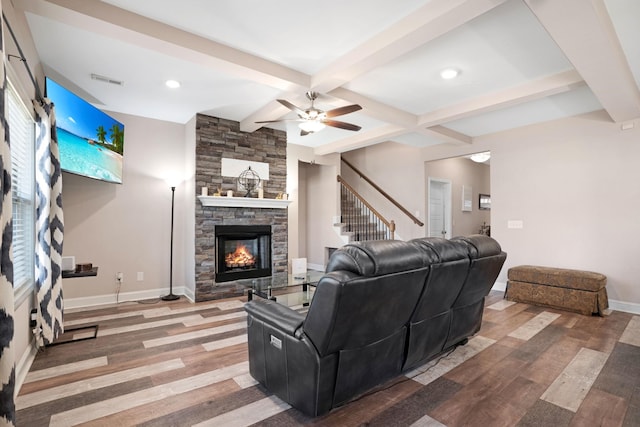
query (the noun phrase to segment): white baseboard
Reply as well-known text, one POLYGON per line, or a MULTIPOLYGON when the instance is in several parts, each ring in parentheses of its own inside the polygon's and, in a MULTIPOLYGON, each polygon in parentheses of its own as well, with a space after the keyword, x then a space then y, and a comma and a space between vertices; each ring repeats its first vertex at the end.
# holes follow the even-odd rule
MULTIPOLYGON (((120 293, 118 297, 114 294, 100 295, 78 298, 65 298, 64 303, 65 310, 70 309, 89 307, 125 302, 159 298, 168 293, 166 288, 155 289, 140 291, 120 293)), ((191 301, 195 301, 195 297, 192 290, 182 286, 173 288, 173 294, 184 296, 191 301)))
POLYGON ((314 264, 308 263, 307 265, 307 269, 310 270, 325 272, 325 266, 321 264, 314 264))
MULTIPOLYGON (((65 309, 71 309, 89 307, 116 303, 116 297, 114 293, 110 295, 101 295, 88 297, 68 299, 64 299, 65 309)), ((142 291, 121 293, 118 298, 118 302, 125 302, 157 298, 168 293, 166 289, 153 289, 142 291)), ((610 299, 609 303, 611 310, 626 312, 640 315, 640 304, 620 301, 610 299)), ((183 286, 181 287, 174 287, 174 294, 183 296, 192 302, 196 301, 193 290, 183 286)), ((498 282, 497 280, 491 290, 504 292, 506 289, 506 282, 498 282)), ((306 264, 309 270, 324 271, 325 266, 320 264, 306 264)))
POLYGON ((609 308, 613 310, 630 313, 640 315, 640 304, 618 301, 609 299, 609 308))
POLYGON ((33 363, 38 351, 36 344, 35 339, 32 339, 29 345, 16 365, 15 382, 15 388, 14 397, 18 397, 17 396, 20 390, 33 363))

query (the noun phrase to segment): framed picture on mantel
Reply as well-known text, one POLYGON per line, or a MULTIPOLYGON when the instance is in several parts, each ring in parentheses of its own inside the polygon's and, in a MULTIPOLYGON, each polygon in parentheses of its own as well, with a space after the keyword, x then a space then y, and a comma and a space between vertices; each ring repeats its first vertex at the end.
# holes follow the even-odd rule
POLYGON ((479 194, 479 209, 482 210, 490 210, 491 208, 491 196, 487 194, 479 194))

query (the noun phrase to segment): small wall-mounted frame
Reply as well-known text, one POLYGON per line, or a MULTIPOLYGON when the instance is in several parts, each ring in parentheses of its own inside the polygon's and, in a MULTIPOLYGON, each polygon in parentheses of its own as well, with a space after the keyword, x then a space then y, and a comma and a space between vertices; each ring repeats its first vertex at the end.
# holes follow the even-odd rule
POLYGON ((490 210, 491 208, 491 196, 488 194, 479 194, 479 209, 482 210, 490 210))

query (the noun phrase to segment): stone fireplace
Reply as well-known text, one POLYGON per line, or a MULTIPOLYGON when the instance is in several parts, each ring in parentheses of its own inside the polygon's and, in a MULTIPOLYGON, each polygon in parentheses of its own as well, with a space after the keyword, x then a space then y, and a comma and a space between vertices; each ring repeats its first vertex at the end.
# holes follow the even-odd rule
POLYGON ((224 195, 227 190, 237 191, 236 177, 222 177, 222 158, 269 163, 269 179, 263 183, 264 199, 274 199, 278 193, 286 193, 286 132, 263 128, 251 133, 242 132, 238 122, 197 114, 196 125, 195 227, 195 301, 201 301, 245 295, 247 289, 238 281, 243 274, 228 277, 227 273, 237 273, 244 269, 244 274, 265 274, 269 267, 256 269, 231 265, 231 271, 226 271, 226 260, 223 268, 220 252, 225 252, 215 236, 230 226, 269 227, 271 235, 270 273, 286 272, 288 265, 288 213, 286 208, 204 206, 198 198, 202 187, 207 187, 210 194, 220 189, 224 195))
POLYGON ((216 226, 215 230, 216 260, 216 270, 215 275, 217 283, 250 278, 264 277, 272 275, 271 256, 271 225, 228 225, 226 226, 216 226))

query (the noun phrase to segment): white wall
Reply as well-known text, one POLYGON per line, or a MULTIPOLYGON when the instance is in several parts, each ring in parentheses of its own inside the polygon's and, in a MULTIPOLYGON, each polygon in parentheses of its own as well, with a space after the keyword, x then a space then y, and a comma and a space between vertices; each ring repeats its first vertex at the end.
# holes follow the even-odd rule
POLYGON ((178 232, 182 237, 180 246, 176 246, 178 252, 174 253, 174 256, 179 253, 178 259, 182 261, 183 271, 183 276, 176 276, 173 283, 184 284, 185 288, 185 293, 193 302, 195 299, 195 221, 196 195, 200 194, 195 187, 196 153, 196 118, 195 116, 185 125, 184 150, 185 155, 184 178, 183 190, 181 194, 184 197, 181 201, 183 208, 181 210, 183 215, 182 228, 178 232))
POLYGON ((640 251, 640 222, 637 215, 640 210, 640 170, 637 163, 640 156, 640 120, 635 120, 635 128, 624 131, 603 112, 598 112, 478 138, 472 146, 441 146, 424 149, 423 160, 430 160, 488 150, 492 153, 491 163, 492 235, 509 255, 498 281, 505 282, 508 268, 522 264, 532 264, 597 271, 608 277, 607 288, 612 308, 640 312, 640 264, 636 259, 640 251), (508 228, 508 220, 523 220, 523 229, 508 228))
MULTIPOLYGON (((305 247, 306 236, 300 236, 300 233, 306 233, 305 228, 306 221, 304 216, 305 208, 300 204, 305 202, 304 186, 301 194, 299 186, 300 180, 299 171, 300 163, 311 163, 314 159, 313 149, 297 145, 287 144, 287 179, 286 190, 291 201, 288 208, 288 246, 289 258, 297 258, 306 256, 305 247), (299 245, 302 241, 302 247, 299 245)), ((306 182, 303 174, 302 183, 306 182)))
POLYGON ((325 266, 325 261, 326 248, 337 248, 344 244, 334 229, 333 224, 334 217, 338 215, 339 209, 337 187, 337 178, 338 173, 336 165, 325 165, 314 163, 305 166, 306 184, 306 252, 307 263, 317 266, 325 266))
POLYGON ((340 247, 343 243, 333 226, 333 218, 339 214, 339 197, 338 184, 336 179, 340 166, 340 154, 334 154, 323 156, 315 156, 312 148, 288 144, 287 149, 287 191, 292 201, 288 208, 288 238, 289 258, 306 257, 309 268, 324 268, 324 261, 325 247, 340 247))
POLYGON ((99 267, 98 277, 63 279, 63 288, 66 307, 83 306, 116 301, 116 272, 123 272, 124 280, 120 290, 120 301, 154 297, 169 293, 169 278, 171 203, 171 189, 165 178, 176 176, 181 180, 175 191, 173 273, 174 293, 184 293, 187 266, 193 263, 193 254, 188 251, 185 241, 194 229, 188 229, 189 220, 193 215, 189 210, 194 198, 192 179, 184 180, 189 177, 185 139, 186 131, 184 125, 119 114, 112 114, 125 125, 124 172, 122 185, 106 183, 70 174, 63 173, 63 201, 65 221, 64 256, 76 256, 76 262, 89 262, 99 267), (144 273, 142 282, 137 280, 138 272, 144 273))
MULTIPOLYGON (((603 113, 586 115, 496 136, 492 142, 497 148, 492 151, 492 211, 494 235, 509 253, 506 267, 527 263, 597 271, 607 276, 609 299, 640 305, 640 264, 636 259, 640 251, 640 222, 637 215, 640 210, 640 169, 637 165, 640 157, 640 121, 636 121, 636 128, 624 132, 603 113), (507 225, 509 220, 523 220, 523 229, 510 229, 507 225)), ((507 280, 505 268, 499 280, 507 280)))
MULTIPOLYGON (((297 224, 298 227, 297 234, 294 238, 297 244, 297 257, 303 258, 307 258, 307 228, 308 224, 307 205, 308 184, 307 169, 310 164, 303 162, 298 162, 298 189, 296 196, 298 211, 298 216, 301 220, 297 224)), ((293 257, 294 252, 290 251, 290 257, 293 257)))

